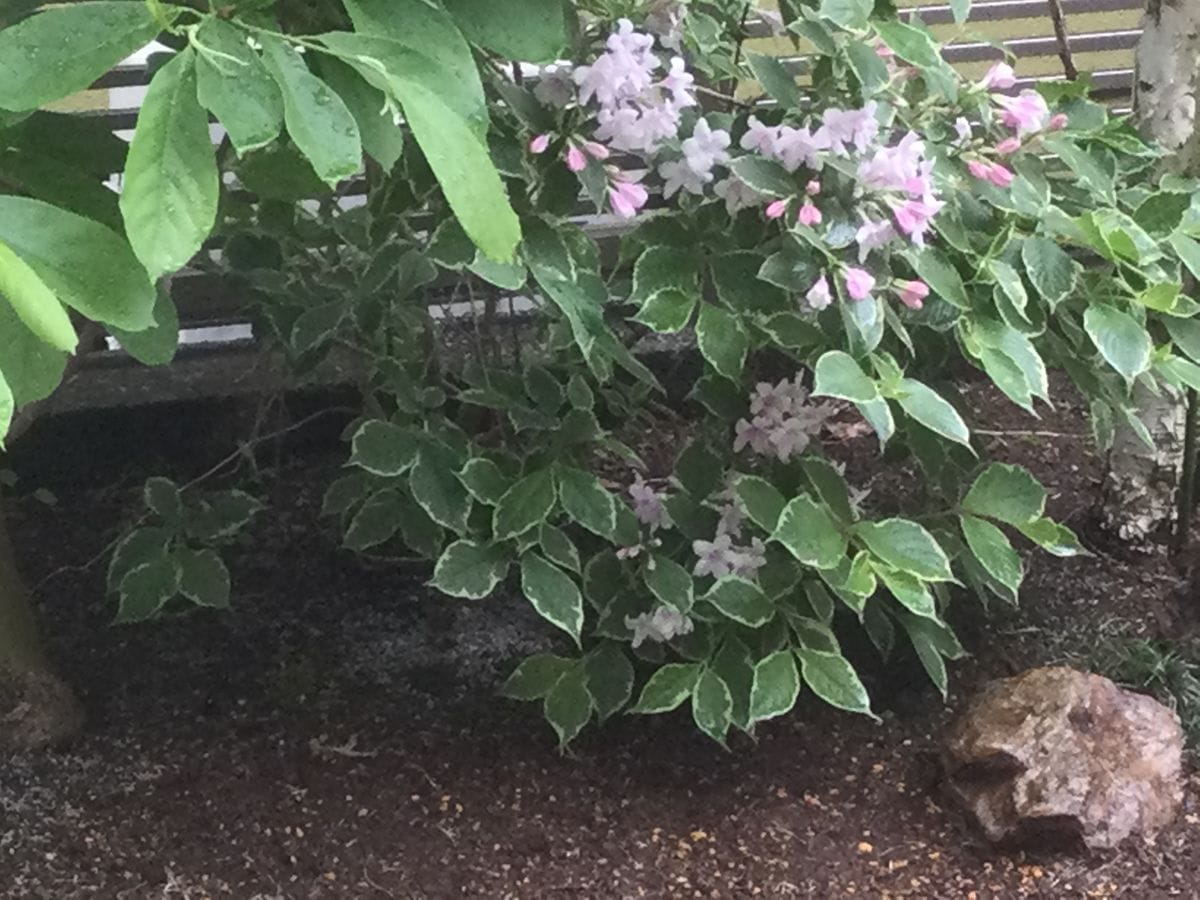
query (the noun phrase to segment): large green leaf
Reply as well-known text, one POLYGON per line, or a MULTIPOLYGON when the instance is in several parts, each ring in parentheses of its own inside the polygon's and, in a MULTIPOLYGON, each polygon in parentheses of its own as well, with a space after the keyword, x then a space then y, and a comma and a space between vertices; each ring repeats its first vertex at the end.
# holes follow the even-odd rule
POLYGON ((90 2, 50 8, 0 32, 0 108, 19 111, 31 110, 84 89, 119 62, 151 41, 159 33, 159 25, 146 4, 127 2, 90 2))
POLYGON ((587 677, 587 688, 600 721, 608 719, 626 704, 631 696, 635 675, 634 670, 624 650, 616 642, 605 642, 584 660, 584 670, 587 677))
POLYGON ((828 396, 852 401, 858 403, 870 403, 878 398, 878 387, 863 371, 853 357, 843 351, 831 350, 822 355, 816 363, 813 396, 828 396))
POLYGON ((385 477, 397 476, 408 470, 416 460, 418 445, 417 439, 413 431, 383 420, 371 420, 363 424, 354 435, 352 441, 351 463, 373 474, 385 477))
MULTIPOLYGON (((404 147, 404 132, 386 107, 384 93, 369 83, 350 66, 334 58, 321 59, 321 74, 329 85, 336 91, 353 115, 358 125, 364 151, 381 165, 385 172, 390 172, 402 155, 404 147)), ((468 244, 473 254, 475 249, 468 244)))
POLYGON ((693 692, 692 701, 693 720, 699 729, 708 736, 719 743, 723 744, 730 724, 734 706, 729 687, 715 671, 706 668, 702 673, 693 692))
POLYGON ((1129 381, 1149 368, 1153 345, 1147 330, 1127 313, 1107 305, 1091 305, 1084 314, 1084 327, 1105 360, 1118 372, 1129 381))
POLYGON ((179 592, 197 605, 216 609, 227 609, 230 604, 231 581, 229 572, 220 556, 210 548, 198 550, 181 549, 174 554, 180 570, 179 592))
POLYGON ((58 350, 69 353, 74 351, 78 341, 77 335, 68 315, 57 298, 36 273, 6 244, 0 241, 0 301, 6 299, 16 314, 36 336, 58 350))
POLYGON ((580 733, 591 717, 592 709, 592 700, 587 688, 587 678, 582 666, 576 666, 564 673, 543 701, 543 712, 558 736, 560 748, 564 747, 580 733))
POLYGON ((14 395, 3 374, 0 369, 0 449, 3 449, 13 417, 15 410, 14 395))
POLYGON ((581 469, 563 466, 557 470, 558 495, 563 510, 577 523, 601 537, 610 538, 615 533, 617 522, 617 503, 615 497, 604 487, 596 476, 581 469))
POLYGON ((952 405, 937 393, 926 385, 913 379, 906 378, 900 384, 898 401, 907 414, 929 429, 940 435, 965 446, 970 446, 970 432, 962 418, 952 405))
POLYGON ((153 313, 154 323, 148 328, 137 331, 129 331, 109 325, 109 330, 128 354, 143 365, 152 366, 167 366, 174 360, 179 344, 179 320, 175 304, 164 282, 159 288, 153 313))
POLYGON ((549 654, 538 654, 524 659, 499 690, 502 695, 513 699, 530 701, 543 698, 548 695, 562 677, 576 666, 575 660, 549 654))
POLYGON ((424 447, 418 452, 416 462, 409 474, 409 482, 413 497, 430 518, 435 522, 460 534, 465 533, 472 504, 471 496, 452 467, 451 462, 445 455, 429 447, 424 447))
POLYGON ((567 633, 579 644, 584 615, 582 595, 574 581, 565 573, 536 553, 525 553, 521 561, 522 588, 527 598, 542 617, 567 633))
POLYGON ((772 538, 780 543, 802 563, 822 569, 834 569, 844 559, 847 547, 847 540, 825 508, 805 494, 791 500, 781 514, 772 538))
POLYGON ((570 7, 559 0, 489 0, 485 4, 474 0, 443 0, 443 4, 453 17, 466 38, 508 59, 529 62, 549 62, 559 58, 568 40, 566 13, 570 7))
POLYGON ((284 122, 283 98, 276 83, 258 55, 247 44, 244 32, 222 18, 212 16, 205 19, 197 34, 198 44, 216 53, 200 52, 196 61, 198 100, 225 128, 236 151, 240 155, 265 146, 280 136, 284 122))
POLYGON ((740 379, 750 343, 737 318, 719 307, 707 303, 701 305, 696 330, 698 344, 703 357, 724 377, 736 381, 740 379))
POLYGON ((1020 558, 1003 532, 988 521, 964 514, 960 519, 963 534, 972 553, 991 577, 1009 590, 1014 600, 1023 577, 1023 567, 1020 558))
POLYGON ((220 181, 206 113, 197 100, 194 52, 189 48, 175 56, 155 74, 141 110, 126 164, 120 206, 130 244, 153 280, 182 268, 198 252, 214 226, 220 190, 220 181))
POLYGON ((515 484, 500 498, 495 508, 493 518, 493 538, 498 541, 518 536, 545 521, 554 507, 556 496, 554 472, 550 469, 543 469, 531 473, 515 484))
POLYGON ((645 714, 654 714, 668 712, 677 708, 690 697, 701 674, 701 666, 694 664, 672 663, 663 666, 654 673, 644 687, 638 701, 630 712, 645 714))
POLYGON ((988 466, 976 479, 964 498, 962 504, 964 509, 976 515, 992 518, 1014 526, 1019 526, 1033 522, 1041 518, 1046 502, 1046 491, 1031 474, 1020 466, 995 463, 988 466))
POLYGON ((721 613, 739 623, 753 628, 763 625, 773 617, 776 608, 756 584, 737 576, 726 576, 713 585, 703 599, 715 606, 721 613))
POLYGON ((666 556, 655 554, 645 568, 643 575, 646 586, 659 602, 676 609, 683 613, 688 613, 693 606, 694 589, 692 576, 683 566, 666 556))
POLYGON ((767 720, 786 714, 793 708, 798 697, 801 685, 794 654, 789 650, 780 650, 761 660, 755 666, 749 713, 752 723, 767 720))
POLYGON ((445 549, 437 563, 431 584, 438 590, 450 596, 472 599, 480 599, 488 596, 503 579, 509 567, 509 559, 502 549, 492 545, 468 541, 457 541, 445 549))
POLYGON ((917 523, 897 518, 876 523, 862 523, 855 528, 856 535, 863 540, 869 550, 885 562, 897 569, 930 581, 954 581, 947 555, 930 533, 917 523))
POLYGON ((132 331, 148 328, 154 323, 155 289, 142 266, 124 239, 98 223, 39 201, 10 195, 0 195, 0 237, 42 280, 60 300, 92 320, 132 331))
POLYGON ((266 38, 264 42, 264 61, 281 91, 288 134, 321 179, 330 186, 355 174, 362 164, 362 144, 357 122, 345 103, 331 87, 311 72, 300 54, 277 38, 266 38))
POLYGON ((1027 276, 1038 292, 1050 305, 1052 309, 1074 291, 1078 266, 1056 242, 1047 237, 1031 236, 1022 241, 1022 258, 1027 276))
POLYGON ((23 324, 9 304, 0 300, 0 334, 5 342, 0 353, 0 374, 6 382, 16 409, 49 396, 60 382, 66 365, 66 354, 55 349, 37 337, 23 324))
POLYGON ((837 653, 801 648, 796 651, 801 663, 803 679, 822 700, 838 708, 850 711, 871 714, 869 697, 866 690, 854 669, 844 657, 837 653))

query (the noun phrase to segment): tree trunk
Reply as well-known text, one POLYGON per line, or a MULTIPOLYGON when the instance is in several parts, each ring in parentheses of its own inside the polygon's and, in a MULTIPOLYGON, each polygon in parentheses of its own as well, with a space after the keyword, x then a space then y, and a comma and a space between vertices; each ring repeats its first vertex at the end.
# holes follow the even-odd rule
POLYGON ((82 727, 82 711, 70 688, 54 673, 43 648, 37 628, 30 594, 18 571, 1 504, 0 506, 0 752, 38 750, 63 744, 77 735, 82 727))
MULTIPOLYGON (((1143 33, 1137 49, 1134 85, 1134 119, 1144 137, 1161 145, 1168 153, 1162 170, 1194 175, 1200 167, 1200 137, 1196 129, 1196 111, 1200 74, 1200 0, 1148 0, 1142 23, 1143 33)), ((1147 447, 1129 427, 1119 423, 1107 471, 1101 518, 1105 528, 1125 541, 1145 546, 1152 537, 1167 534, 1176 518, 1176 495, 1183 453, 1185 416, 1182 395, 1166 387, 1157 395, 1138 382, 1132 394, 1138 417, 1154 441, 1154 448, 1147 447)))

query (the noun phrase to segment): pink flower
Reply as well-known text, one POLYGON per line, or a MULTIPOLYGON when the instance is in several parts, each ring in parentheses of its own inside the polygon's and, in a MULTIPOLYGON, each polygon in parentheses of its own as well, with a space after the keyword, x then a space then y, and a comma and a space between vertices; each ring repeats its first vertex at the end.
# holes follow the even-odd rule
POLYGON ((821 190, 821 185, 819 181, 815 180, 810 180, 806 186, 806 193, 810 196, 818 196, 821 190))
POLYGON ((860 301, 870 298, 870 293, 876 283, 874 277, 861 268, 847 267, 845 271, 845 283, 848 294, 854 301, 860 301))
POLYGON ((925 232, 929 230, 931 220, 945 204, 928 196, 922 199, 909 199, 900 204, 891 203, 895 219, 896 225, 903 234, 908 235, 917 246, 923 246, 925 232))
POLYGON ((1011 185, 1014 177, 1013 173, 1009 169, 998 163, 994 163, 989 169, 988 180, 999 188, 1006 188, 1011 185))
POLYGON ((1048 106, 1041 95, 1031 90, 1025 90, 1015 97, 999 96, 994 98, 996 103, 1003 108, 1001 119, 1004 125, 1017 131, 1019 135, 1038 131, 1047 126, 1050 116, 1048 106))
POLYGON ((1062 113, 1057 113, 1051 117, 1048 123, 1047 128, 1052 131, 1058 131, 1064 129, 1068 123, 1068 118, 1066 114, 1062 113))
POLYGON ((815 169, 818 164, 818 151, 830 149, 830 141, 822 128, 814 135, 807 127, 797 128, 782 125, 774 142, 774 157, 790 172, 795 172, 802 164, 815 169))
POLYGON ((741 139, 740 144, 742 149, 755 151, 767 157, 774 157, 779 132, 779 128, 764 125, 755 116, 751 116, 748 121, 748 129, 741 139))
POLYGON ((997 153, 1002 156, 1008 156, 1020 149, 1021 145, 1020 137, 1011 136, 1001 141, 997 144, 995 149, 997 153))
POLYGON ((529 150, 532 154, 539 155, 545 152, 549 146, 551 138, 550 134, 541 134, 534 137, 529 143, 529 150))
POLYGON ((806 300, 813 309, 820 310, 827 308, 832 303, 832 297, 829 284, 823 271, 819 278, 810 288, 805 296, 806 300))
POLYGON ((788 200, 784 199, 780 199, 772 202, 766 207, 765 214, 767 218, 772 220, 781 218, 785 214, 788 204, 788 200))
POLYGON ((895 52, 881 40, 876 40, 874 47, 876 54, 881 58, 885 60, 890 60, 895 56, 895 52))
POLYGON ((801 224, 810 227, 819 224, 822 220, 822 215, 819 209, 810 202, 805 202, 798 214, 798 219, 801 224))
POLYGON ((1004 62, 998 62, 991 67, 985 75, 981 82, 984 87, 990 90, 1005 90, 1013 87, 1016 83, 1015 73, 1011 65, 1004 62))
POLYGON ((919 280, 899 282, 899 293, 901 301, 910 309, 918 310, 922 308, 924 299, 928 297, 930 290, 927 284, 919 280))
POLYGON ((857 151, 862 153, 876 136, 879 129, 879 123, 875 116, 877 105, 875 101, 869 101, 861 108, 856 110, 828 109, 822 114, 822 126, 813 137, 827 143, 829 147, 835 153, 844 154, 846 144, 853 144, 857 151))
POLYGON ((609 190, 609 200, 614 213, 621 218, 632 218, 646 204, 648 197, 646 189, 632 180, 628 174, 617 172, 613 177, 609 190))
POLYGON ((890 221, 886 220, 873 221, 863 216, 863 225, 856 231, 856 240, 859 246, 858 259, 860 263, 864 262, 872 250, 886 245, 897 236, 895 229, 890 221))
POLYGON ((982 180, 990 180, 991 165, 984 161, 975 159, 967 161, 967 166, 968 170, 973 177, 982 180))
POLYGON ((595 141, 584 141, 583 148, 593 159, 600 160, 604 160, 608 158, 610 154, 609 149, 602 144, 595 141))
POLYGON ((573 144, 568 147, 565 155, 565 159, 567 167, 570 171, 577 173, 582 171, 586 168, 587 160, 582 150, 573 144))

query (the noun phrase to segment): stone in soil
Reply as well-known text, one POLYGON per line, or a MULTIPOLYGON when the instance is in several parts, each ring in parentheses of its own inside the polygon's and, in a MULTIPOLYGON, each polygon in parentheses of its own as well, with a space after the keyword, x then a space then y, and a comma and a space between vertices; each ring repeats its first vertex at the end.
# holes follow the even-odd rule
POLYGON ((1184 736, 1177 715, 1152 698, 1122 689, 1106 678, 1064 667, 1044 667, 988 684, 950 731, 943 752, 951 791, 991 841, 1035 846, 1082 843, 1091 849, 1112 848, 1134 835, 1149 839, 1174 820, 1183 799, 1182 753, 1184 736))

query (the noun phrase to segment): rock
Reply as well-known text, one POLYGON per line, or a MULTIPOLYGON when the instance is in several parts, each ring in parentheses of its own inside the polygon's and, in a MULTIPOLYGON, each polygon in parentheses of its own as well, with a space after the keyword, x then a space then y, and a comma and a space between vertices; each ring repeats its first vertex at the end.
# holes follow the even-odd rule
POLYGON ((1105 677, 1061 667, 1046 667, 990 683, 955 724, 945 742, 943 756, 950 790, 993 841, 1020 844, 1083 844, 1090 848, 1111 848, 1134 834, 1148 839, 1173 820, 1183 800, 1182 760, 1183 734, 1177 715, 1150 697, 1124 690, 1105 677))

